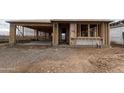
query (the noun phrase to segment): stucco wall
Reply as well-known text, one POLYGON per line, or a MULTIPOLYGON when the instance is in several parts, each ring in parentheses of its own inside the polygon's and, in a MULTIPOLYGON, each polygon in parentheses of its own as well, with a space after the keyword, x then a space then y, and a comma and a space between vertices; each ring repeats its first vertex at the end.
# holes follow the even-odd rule
POLYGON ((110 31, 110 41, 118 44, 123 44, 122 32, 124 32, 124 25, 123 27, 111 28, 110 31))

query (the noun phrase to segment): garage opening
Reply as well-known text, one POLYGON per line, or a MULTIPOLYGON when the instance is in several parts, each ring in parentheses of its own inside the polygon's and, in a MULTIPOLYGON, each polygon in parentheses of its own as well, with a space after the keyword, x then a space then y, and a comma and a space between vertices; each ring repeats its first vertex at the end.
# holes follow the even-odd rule
POLYGON ((53 33, 52 29, 53 30, 52 26, 40 26, 34 25, 36 26, 28 25, 22 25, 24 26, 20 25, 17 25, 16 28, 16 43, 19 45, 38 45, 47 46, 51 46, 52 44, 52 31, 53 33))

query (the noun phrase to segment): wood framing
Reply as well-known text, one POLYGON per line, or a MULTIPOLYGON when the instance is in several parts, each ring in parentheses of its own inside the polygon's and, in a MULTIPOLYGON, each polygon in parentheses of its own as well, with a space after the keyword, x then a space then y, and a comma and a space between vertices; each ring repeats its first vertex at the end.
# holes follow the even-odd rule
POLYGON ((53 43, 52 41, 53 46, 57 46, 58 44, 58 25, 59 24, 55 23, 54 22, 53 27, 52 39, 53 43))
MULTIPOLYGON (((40 30, 44 32, 44 33, 48 32, 50 37, 51 34, 52 38, 52 45, 55 46, 61 45, 59 44, 60 37, 62 40, 66 42, 62 44, 67 44, 71 46, 85 45, 89 45, 91 46, 95 45, 96 46, 100 44, 104 47, 109 47, 110 45, 109 28, 110 30, 109 22, 112 22, 109 20, 75 20, 70 20, 54 19, 47 22, 45 21, 41 21, 41 23, 39 19, 39 21, 8 21, 10 24, 10 37, 9 41, 10 45, 14 45, 16 42, 16 26, 28 27, 29 28, 34 29, 34 31, 37 31, 36 34, 38 40, 38 30, 40 30), (66 25, 65 27, 63 26, 60 30, 59 24, 61 24, 66 25), (67 25, 68 24, 69 29, 66 28, 67 25), (86 27, 82 27, 85 25, 87 25, 86 27), (68 41, 69 41, 69 43, 65 43, 68 41), (60 32, 61 29, 61 34, 60 32)), ((46 34, 45 35, 46 37, 46 34)))

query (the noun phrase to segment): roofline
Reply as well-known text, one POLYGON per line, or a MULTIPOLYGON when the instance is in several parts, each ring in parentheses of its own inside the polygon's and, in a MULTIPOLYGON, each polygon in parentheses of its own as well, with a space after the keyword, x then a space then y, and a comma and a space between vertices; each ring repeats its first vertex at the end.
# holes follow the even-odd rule
POLYGON ((5 22, 10 23, 46 23, 59 22, 111 22, 114 20, 104 19, 43 19, 45 20, 41 19, 38 19, 34 20, 36 19, 30 20, 26 19, 28 20, 8 20, 5 22))
POLYGON ((47 19, 48 20, 43 20, 39 19, 35 20, 36 19, 30 20, 26 19, 26 20, 21 19, 23 20, 8 20, 5 22, 10 23, 51 23, 51 21, 47 19))
POLYGON ((112 22, 114 20, 104 19, 54 19, 50 21, 54 22, 112 22))

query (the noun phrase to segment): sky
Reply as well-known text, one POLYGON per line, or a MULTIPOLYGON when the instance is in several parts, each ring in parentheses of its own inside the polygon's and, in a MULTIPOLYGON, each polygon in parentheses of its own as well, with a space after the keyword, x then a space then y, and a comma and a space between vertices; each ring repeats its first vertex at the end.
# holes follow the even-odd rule
POLYGON ((9 33, 9 24, 5 22, 5 20, 4 19, 0 19, 0 35, 8 35, 9 33))
MULTIPOLYGON (((0 19, 0 35, 9 35, 9 24, 5 22, 7 21, 3 19, 0 19)), ((25 27, 26 33, 24 34, 28 35, 32 35, 32 31, 34 30, 26 28, 25 27)), ((17 34, 20 34, 18 31, 17 34)))

